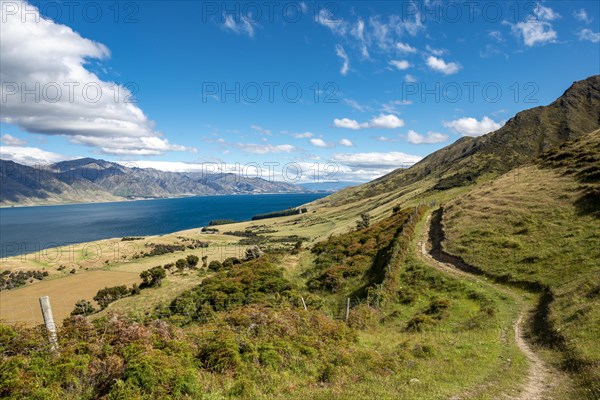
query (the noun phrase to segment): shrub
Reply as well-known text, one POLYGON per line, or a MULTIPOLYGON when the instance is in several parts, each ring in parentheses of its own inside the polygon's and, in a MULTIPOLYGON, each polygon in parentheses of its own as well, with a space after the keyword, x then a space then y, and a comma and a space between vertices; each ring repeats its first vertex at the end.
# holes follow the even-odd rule
POLYGON ((217 260, 213 260, 209 263, 208 268, 209 270, 217 272, 223 268, 223 266, 221 262, 217 260))
POLYGON ((181 271, 182 270, 186 268, 187 268, 188 264, 186 259, 178 259, 175 264, 176 268, 181 271))
POLYGON ((83 299, 76 302, 74 309, 71 313, 71 315, 75 316, 76 315, 88 315, 92 314, 96 311, 92 304, 88 301, 84 299, 83 299))
POLYGON ((115 301, 121 298, 128 296, 130 293, 125 285, 120 285, 122 286, 109 287, 99 290, 93 299, 98 303, 101 308, 106 308, 110 303, 115 301))
POLYGON ((199 261, 199 257, 195 255, 191 255, 191 254, 186 257, 187 264, 191 267, 195 267, 198 263, 199 261))

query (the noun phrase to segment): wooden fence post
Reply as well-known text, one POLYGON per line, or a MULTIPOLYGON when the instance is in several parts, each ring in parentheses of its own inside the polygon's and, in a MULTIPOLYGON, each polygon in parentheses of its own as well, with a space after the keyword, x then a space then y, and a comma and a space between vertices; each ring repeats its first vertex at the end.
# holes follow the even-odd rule
POLYGON ((350 305, 350 298, 348 298, 347 301, 346 309, 345 322, 347 322, 349 317, 350 305))
POLYGON ((48 335, 48 339, 50 343, 50 347, 53 352, 56 352, 58 349, 58 342, 57 338, 56 327, 53 317, 50 301, 48 296, 44 296, 39 298, 40 305, 44 321, 47 331, 48 335))

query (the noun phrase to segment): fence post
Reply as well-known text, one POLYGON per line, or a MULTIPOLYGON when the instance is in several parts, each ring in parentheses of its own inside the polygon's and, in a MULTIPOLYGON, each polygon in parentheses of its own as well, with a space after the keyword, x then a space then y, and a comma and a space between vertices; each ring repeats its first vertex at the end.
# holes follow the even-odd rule
POLYGON ((346 312, 345 317, 345 322, 347 322, 349 317, 350 305, 350 298, 347 298, 346 312))
POLYGON ((56 352, 58 349, 58 343, 57 339, 56 326, 53 317, 50 301, 48 296, 44 296, 39 298, 40 305, 44 321, 47 331, 48 335, 48 339, 50 343, 50 347, 53 352, 56 352))
POLYGON ((307 311, 307 308, 304 298, 301 296, 302 303, 305 311, 307 311))

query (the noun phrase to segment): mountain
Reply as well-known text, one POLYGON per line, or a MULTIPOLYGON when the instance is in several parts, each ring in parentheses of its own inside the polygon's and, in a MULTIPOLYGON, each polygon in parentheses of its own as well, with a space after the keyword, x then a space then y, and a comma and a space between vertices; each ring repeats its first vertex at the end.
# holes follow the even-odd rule
POLYGON ((324 200, 337 204, 346 204, 368 197, 397 190, 422 180, 432 180, 431 190, 441 190, 468 185, 485 175, 495 176, 513 169, 529 162, 548 150, 555 148, 563 143, 600 128, 600 75, 596 75, 573 83, 559 98, 549 105, 536 107, 518 113, 501 128, 488 134, 478 137, 464 137, 449 145, 429 155, 409 169, 398 169, 367 184, 340 191, 324 200))
POLYGON ((80 202, 115 201, 139 198, 157 198, 200 195, 282 193, 297 193, 310 192, 309 189, 283 182, 274 182, 259 178, 249 178, 229 173, 167 172, 149 168, 130 167, 107 161, 90 158, 83 158, 78 160, 64 161, 41 167, 34 167, 23 165, 10 161, 0 160, 0 178, 3 186, 0 192, 0 205, 14 205, 54 204, 80 202))

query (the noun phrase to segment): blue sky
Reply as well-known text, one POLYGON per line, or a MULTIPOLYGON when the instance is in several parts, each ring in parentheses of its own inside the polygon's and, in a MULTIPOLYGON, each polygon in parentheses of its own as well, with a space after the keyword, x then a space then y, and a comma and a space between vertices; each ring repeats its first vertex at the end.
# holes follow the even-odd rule
POLYGON ((94 157, 168 170, 199 170, 201 163, 224 163, 226 168, 236 170, 236 163, 267 169, 270 162, 279 177, 287 164, 301 167, 303 181, 314 180, 314 169, 336 171, 330 178, 356 181, 372 179, 398 167, 408 165, 465 135, 477 136, 497 129, 518 111, 552 102, 574 81, 600 73, 600 9, 597 1, 525 2, 429 2, 372 1, 322 2, 253 2, 237 3, 180 1, 108 2, 2 2, 1 50, 2 76, 2 158, 33 164, 79 157, 94 157))

